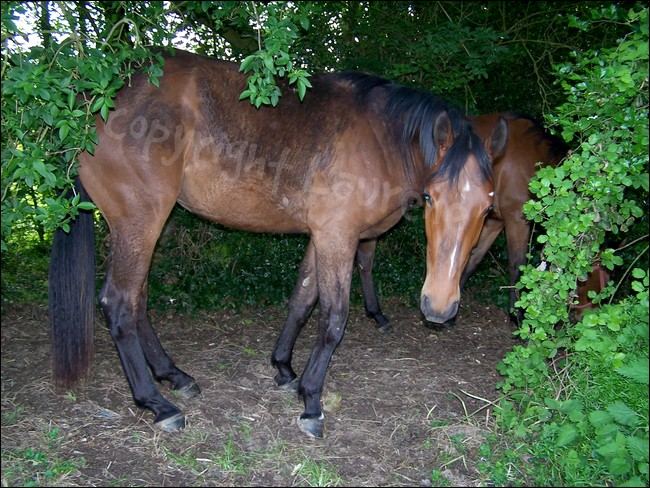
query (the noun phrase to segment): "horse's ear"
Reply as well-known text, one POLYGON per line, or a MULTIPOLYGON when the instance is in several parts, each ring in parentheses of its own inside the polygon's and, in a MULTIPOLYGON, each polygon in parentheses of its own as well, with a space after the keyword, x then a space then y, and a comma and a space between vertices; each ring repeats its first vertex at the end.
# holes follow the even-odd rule
POLYGON ((447 149, 451 145, 453 133, 452 131, 451 122, 447 111, 442 111, 435 120, 433 131, 433 137, 437 148, 447 149))
POLYGON ((500 117, 492 133, 488 142, 487 147, 491 160, 494 161, 502 156, 505 151, 508 139, 508 125, 506 119, 500 117))

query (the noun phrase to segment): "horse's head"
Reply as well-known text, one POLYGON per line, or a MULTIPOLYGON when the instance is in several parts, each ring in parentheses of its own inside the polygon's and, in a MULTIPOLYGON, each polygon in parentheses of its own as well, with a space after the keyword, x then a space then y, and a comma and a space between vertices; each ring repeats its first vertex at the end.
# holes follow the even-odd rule
POLYGON ((507 139, 507 123, 501 118, 490 137, 483 143, 464 120, 458 127, 453 127, 448 114, 444 111, 437 119, 434 125, 434 141, 438 148, 435 171, 426 183, 424 189, 425 225, 427 240, 427 274, 421 293, 421 310, 428 321, 442 323, 457 315, 460 297, 460 278, 473 248, 478 240, 486 216, 492 207, 494 193, 491 175, 491 159, 497 157, 504 150, 507 139))

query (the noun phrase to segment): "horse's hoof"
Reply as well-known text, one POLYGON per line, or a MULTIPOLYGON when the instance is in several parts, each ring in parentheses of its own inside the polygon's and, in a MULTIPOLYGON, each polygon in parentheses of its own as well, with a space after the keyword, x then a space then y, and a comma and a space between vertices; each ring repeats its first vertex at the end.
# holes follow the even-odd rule
POLYGON ((388 334, 392 332, 392 327, 390 323, 386 323, 386 324, 378 326, 377 329, 380 333, 384 334, 388 334))
POLYGON ((278 384, 279 389, 289 392, 297 392, 298 390, 299 380, 297 376, 296 378, 294 378, 290 381, 283 384, 278 384))
POLYGON ((323 438, 324 422, 324 415, 321 413, 320 417, 314 418, 303 418, 300 415, 297 419, 297 423, 300 430, 304 433, 311 438, 323 438))
POLYGON ((181 413, 177 413, 177 414, 159 421, 155 422, 155 426, 165 432, 173 432, 184 429, 186 424, 184 415, 181 413))
POLYGON ((295 391, 297 392, 299 381, 298 377, 294 375, 291 379, 287 379, 287 376, 285 376, 280 373, 275 375, 274 380, 276 384, 281 390, 290 391, 295 391))
POLYGON ((383 333, 383 332, 387 332, 391 330, 390 323, 389 319, 380 312, 368 312, 367 310, 366 315, 367 317, 372 319, 376 322, 376 326, 379 331, 383 333))
POLYGON ((199 395, 201 392, 200 388, 197 383, 193 381, 185 386, 173 391, 180 397, 185 400, 191 399, 199 395))

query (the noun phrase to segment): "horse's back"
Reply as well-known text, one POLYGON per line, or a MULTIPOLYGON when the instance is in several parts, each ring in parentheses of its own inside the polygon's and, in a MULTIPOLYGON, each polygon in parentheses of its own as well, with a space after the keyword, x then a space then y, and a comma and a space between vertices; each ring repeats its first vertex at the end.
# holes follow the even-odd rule
POLYGON ((164 72, 157 87, 151 85, 143 74, 135 76, 130 85, 119 92, 115 108, 106 124, 98 120, 97 127, 99 142, 93 155, 85 153, 80 159, 80 176, 85 187, 112 227, 118 221, 142 219, 165 219, 176 202, 204 217, 230 227, 263 232, 313 232, 315 228, 332 225, 358 227, 360 233, 375 226, 398 207, 392 201, 379 205, 362 207, 383 180, 399 184, 401 170, 384 165, 388 149, 382 147, 381 122, 371 129, 368 115, 355 103, 348 86, 330 74, 313 80, 314 87, 302 103, 292 92, 293 88, 285 84, 281 89, 285 95, 278 106, 255 108, 247 101, 239 101, 239 94, 246 88, 246 78, 234 63, 215 60, 180 51, 165 59, 164 72), (345 190, 351 184, 356 188, 345 190))

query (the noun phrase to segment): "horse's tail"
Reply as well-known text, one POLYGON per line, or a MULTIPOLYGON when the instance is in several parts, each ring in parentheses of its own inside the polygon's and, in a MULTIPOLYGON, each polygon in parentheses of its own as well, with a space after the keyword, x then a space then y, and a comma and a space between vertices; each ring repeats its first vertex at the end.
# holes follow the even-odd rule
MULTIPOLYGON (((52 351, 52 366, 54 382, 57 387, 62 389, 71 387, 86 375, 94 354, 95 275, 95 259, 93 211, 81 211, 70 225, 70 230, 67 234, 61 229, 57 230, 54 236, 49 269, 49 311, 52 351)), ((78 178, 75 186, 83 201, 91 201, 78 178)))

